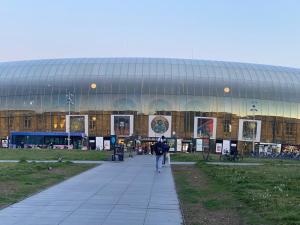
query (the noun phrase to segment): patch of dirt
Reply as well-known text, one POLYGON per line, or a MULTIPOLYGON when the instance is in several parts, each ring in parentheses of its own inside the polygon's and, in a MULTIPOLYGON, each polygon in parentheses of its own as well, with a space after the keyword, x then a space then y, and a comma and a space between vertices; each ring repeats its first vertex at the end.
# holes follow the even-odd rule
MULTIPOLYGON (((181 208, 183 212, 186 225, 242 225, 244 224, 237 212, 233 209, 224 209, 224 206, 219 209, 210 210, 204 207, 203 203, 200 201, 197 203, 186 203, 180 200, 181 202, 181 208)), ((198 189, 205 190, 210 188, 209 182, 205 175, 197 168, 194 166, 188 165, 173 165, 172 170, 175 177, 184 175, 190 186, 198 189)), ((213 199, 222 201, 226 195, 226 193, 220 193, 213 196, 213 199)), ((177 192, 179 191, 177 186, 177 192)), ((212 197, 211 195, 207 197, 212 197)))

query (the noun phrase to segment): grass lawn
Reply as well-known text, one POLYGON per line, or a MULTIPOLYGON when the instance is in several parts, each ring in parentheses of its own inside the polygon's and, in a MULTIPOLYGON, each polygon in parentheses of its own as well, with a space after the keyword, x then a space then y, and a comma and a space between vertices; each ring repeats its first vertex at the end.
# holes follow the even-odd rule
POLYGON ((62 157, 63 160, 105 160, 110 159, 112 152, 104 151, 94 151, 88 150, 90 151, 76 150, 64 150, 44 149, 0 149, 0 160, 18 160, 22 159, 31 160, 56 160, 61 157, 62 157))
POLYGON ((195 166, 172 166, 177 189, 184 213, 187 224, 272 224, 300 224, 300 164, 286 164, 285 161, 273 161, 262 166, 248 167, 242 167, 220 166, 208 165, 200 162, 195 166))
MULTIPOLYGON (((278 159, 258 158, 256 158, 244 156, 242 160, 241 160, 235 162, 252 163, 274 164, 283 163, 286 164, 299 164, 300 162, 299 160, 278 159)), ((171 161, 178 162, 196 162, 203 161, 203 154, 198 152, 194 153, 175 153, 171 154, 171 161)), ((212 152, 209 156, 209 160, 207 161, 214 162, 219 162, 220 160, 220 155, 218 154, 212 154, 212 152)))
POLYGON ((90 164, 57 163, 50 163, 52 164, 44 163, 0 163, 0 208, 13 203, 17 202, 34 193, 77 174, 94 167, 94 165, 90 164))

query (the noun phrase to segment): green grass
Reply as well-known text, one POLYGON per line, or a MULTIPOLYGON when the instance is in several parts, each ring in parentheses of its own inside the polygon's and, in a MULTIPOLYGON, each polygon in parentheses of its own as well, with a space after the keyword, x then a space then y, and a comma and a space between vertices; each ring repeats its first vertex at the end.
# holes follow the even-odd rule
POLYGON ((58 160, 56 159, 61 158, 64 160, 106 160, 110 158, 111 152, 105 151, 92 151, 74 150, 70 150, 38 149, 0 149, 0 160, 18 160, 22 159, 31 160, 58 160))
MULTIPOLYGON (((244 159, 236 162, 251 163, 255 163, 272 164, 276 164, 280 163, 285 164, 300 164, 300 160, 277 159, 260 158, 254 158, 246 156, 242 158, 244 159)), ((194 153, 177 153, 171 154, 171 161, 178 162, 199 162, 203 161, 203 154, 198 152, 194 153)), ((220 155, 214 153, 209 155, 209 161, 212 162, 219 162, 220 160, 220 155)))
MULTIPOLYGON (((286 165, 285 159, 283 162, 275 160, 262 166, 250 167, 237 167, 215 166, 198 163, 198 168, 206 174, 216 188, 221 192, 225 190, 233 195, 234 199, 242 203, 249 208, 249 211, 254 211, 258 216, 266 221, 266 224, 300 224, 300 170, 300 164, 290 165, 286 165)), ((240 215, 247 217, 247 210, 243 209, 240 209, 240 215)), ((261 223, 261 221, 254 221, 249 219, 249 224, 261 223)))
POLYGON ((245 221, 252 221, 248 224, 258 224, 254 221, 261 221, 254 212, 250 210, 244 205, 243 205, 233 197, 232 193, 229 192, 225 186, 220 186, 207 177, 197 166, 174 165, 172 169, 174 176, 176 185, 176 189, 180 200, 184 218, 187 225, 201 224, 245 224, 245 221), (240 212, 247 212, 247 216, 241 217, 242 213, 240 212))
POLYGON ((65 162, 67 163, 50 163, 52 164, 44 163, 0 163, 0 208, 13 203, 17 202, 34 193, 70 177, 91 168, 95 166, 91 164, 76 164, 65 162))

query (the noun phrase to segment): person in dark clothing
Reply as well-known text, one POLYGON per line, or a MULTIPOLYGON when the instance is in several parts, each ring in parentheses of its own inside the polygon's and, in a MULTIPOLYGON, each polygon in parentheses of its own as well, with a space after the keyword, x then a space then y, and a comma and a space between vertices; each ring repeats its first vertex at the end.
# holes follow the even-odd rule
POLYGON ((155 143, 153 148, 156 156, 156 172, 160 173, 161 172, 163 156, 165 149, 165 144, 163 142, 162 138, 159 138, 157 142, 158 143, 155 143))

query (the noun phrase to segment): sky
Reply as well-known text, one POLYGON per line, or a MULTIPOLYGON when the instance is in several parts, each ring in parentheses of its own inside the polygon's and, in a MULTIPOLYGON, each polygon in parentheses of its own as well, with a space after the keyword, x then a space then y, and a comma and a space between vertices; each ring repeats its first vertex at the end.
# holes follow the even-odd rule
POLYGON ((300 0, 294 0, 105 0, 0 0, 0 62, 7 61, 54 58, 111 57, 150 57, 200 59, 254 63, 286 66, 300 68, 300 0))

